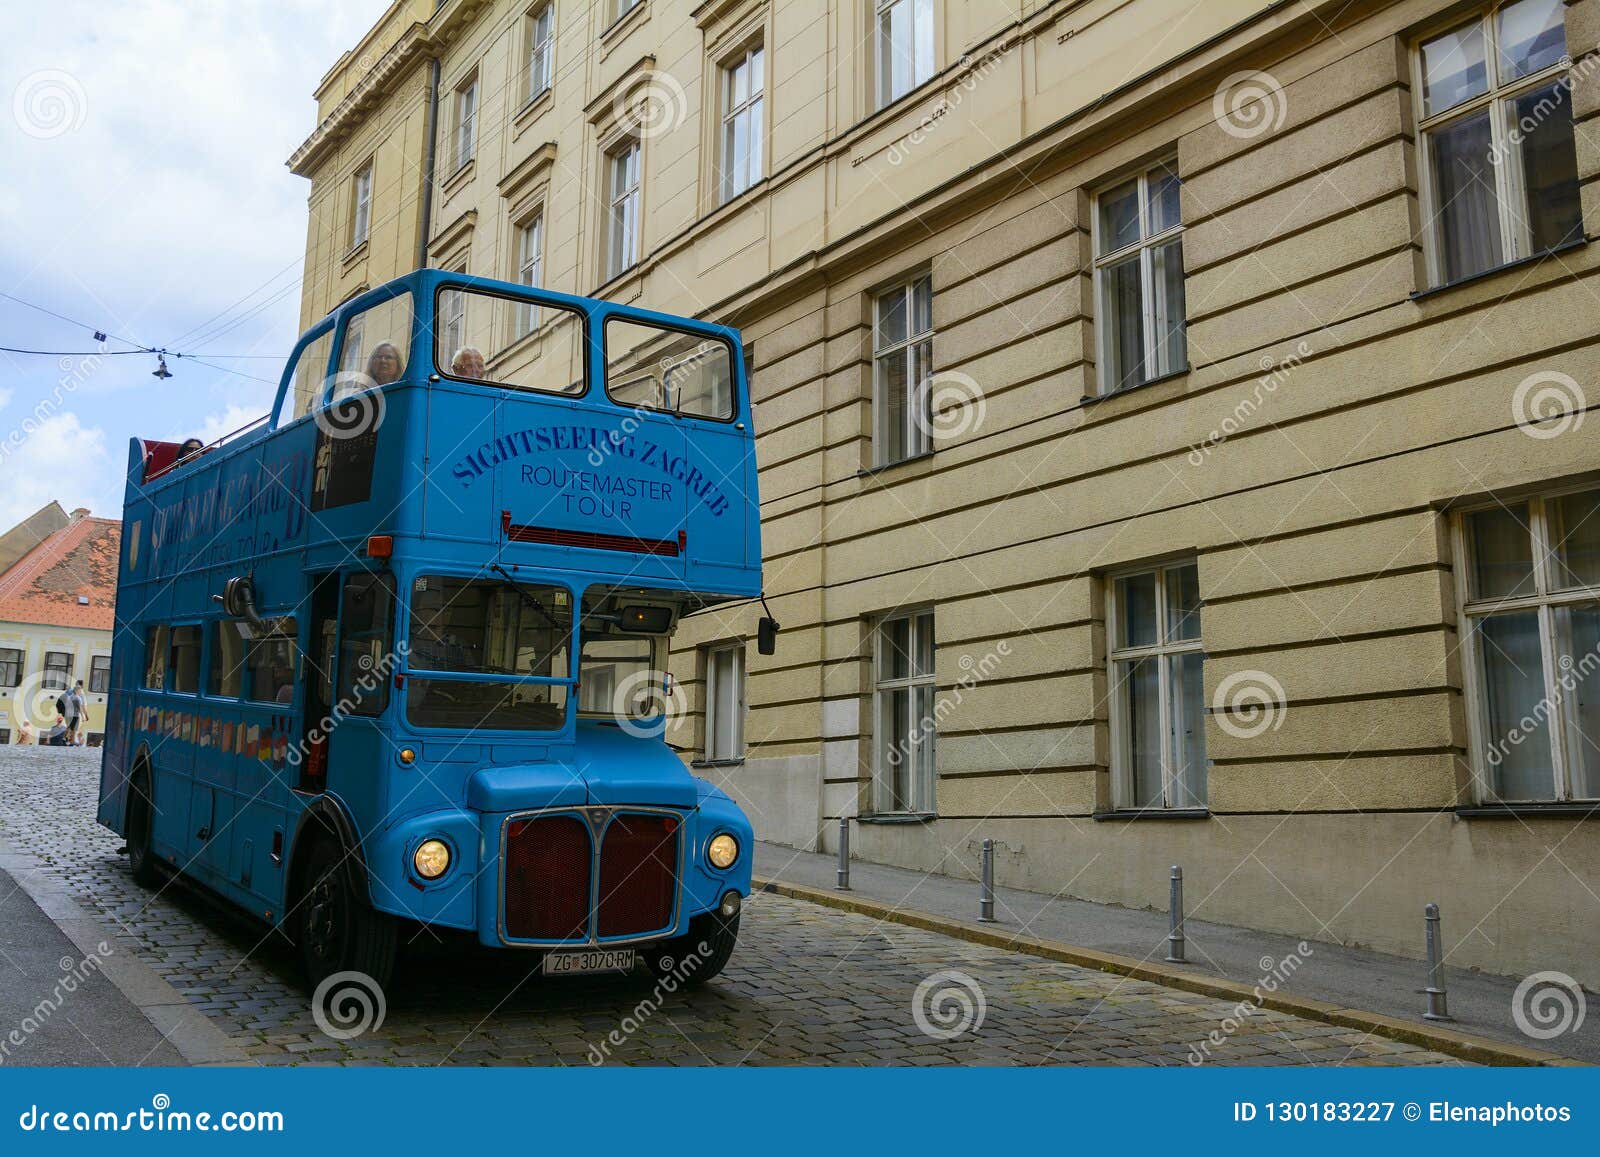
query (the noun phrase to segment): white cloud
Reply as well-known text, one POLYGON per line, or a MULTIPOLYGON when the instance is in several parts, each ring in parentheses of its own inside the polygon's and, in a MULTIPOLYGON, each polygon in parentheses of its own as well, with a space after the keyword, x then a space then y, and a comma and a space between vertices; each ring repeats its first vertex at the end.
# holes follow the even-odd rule
POLYGON ((14 395, 14 391, 0 386, 0 411, 3 411, 8 406, 14 395))
POLYGON ((84 427, 75 413, 65 412, 8 432, 0 448, 0 530, 8 529, 54 499, 68 512, 83 505, 99 516, 120 517, 124 484, 124 455, 108 448, 104 431, 96 427, 84 427))
POLYGON ((257 421, 265 415, 271 400, 259 406, 245 406, 230 404, 224 412, 210 414, 192 435, 201 439, 203 443, 210 445, 223 437, 257 421))

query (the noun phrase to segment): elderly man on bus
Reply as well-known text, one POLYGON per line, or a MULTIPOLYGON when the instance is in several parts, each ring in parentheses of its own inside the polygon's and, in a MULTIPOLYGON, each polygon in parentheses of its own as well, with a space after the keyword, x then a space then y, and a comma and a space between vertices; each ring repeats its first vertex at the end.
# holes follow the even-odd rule
POLYGON ((483 379, 485 371, 485 362, 480 350, 473 347, 463 347, 455 352, 451 362, 450 373, 457 377, 476 380, 483 379))

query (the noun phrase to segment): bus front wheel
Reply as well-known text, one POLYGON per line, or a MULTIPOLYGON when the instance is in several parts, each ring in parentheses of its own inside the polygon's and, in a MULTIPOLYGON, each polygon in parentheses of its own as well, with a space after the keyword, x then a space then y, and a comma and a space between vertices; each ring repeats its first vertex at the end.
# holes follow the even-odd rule
POLYGON ((312 988, 338 973, 361 972, 380 988, 390 981, 398 944, 395 918, 375 910, 356 887, 354 874, 361 866, 336 840, 323 836, 309 851, 304 874, 305 885, 297 906, 296 933, 303 965, 312 988))
POLYGON ((659 981, 675 976, 683 987, 697 987, 717 976, 727 964, 736 945, 741 916, 723 917, 719 911, 713 910, 690 919, 688 934, 652 947, 646 954, 646 963, 659 981))

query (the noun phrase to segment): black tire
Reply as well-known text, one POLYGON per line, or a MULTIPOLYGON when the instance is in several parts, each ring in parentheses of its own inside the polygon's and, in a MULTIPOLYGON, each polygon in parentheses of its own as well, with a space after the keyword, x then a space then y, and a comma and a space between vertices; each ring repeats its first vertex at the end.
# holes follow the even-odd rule
POLYGON ((740 913, 725 919, 717 909, 692 918, 686 935, 648 947, 644 953, 646 964, 658 981, 676 975, 681 986, 687 988, 697 987, 716 977, 728 963, 736 946, 740 922, 740 913))
POLYGON ((125 822, 125 836, 130 869, 133 880, 142 887, 153 887, 161 881, 162 875, 160 865, 152 847, 152 834, 154 814, 153 792, 148 768, 140 766, 130 780, 125 822))
POLYGON ((295 933, 304 970, 313 989, 328 977, 341 972, 362 972, 381 988, 390 983, 397 951, 397 923, 393 917, 373 909, 357 885, 355 873, 360 870, 360 862, 331 837, 319 835, 309 850, 295 911, 295 933))

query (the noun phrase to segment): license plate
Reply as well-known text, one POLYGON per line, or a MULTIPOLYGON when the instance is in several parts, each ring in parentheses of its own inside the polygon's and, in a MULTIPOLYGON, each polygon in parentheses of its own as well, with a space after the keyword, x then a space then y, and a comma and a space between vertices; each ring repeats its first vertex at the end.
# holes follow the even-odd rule
POLYGON ((592 950, 548 953, 543 960, 542 970, 545 975, 569 975, 627 971, 634 967, 636 954, 634 949, 615 949, 611 950, 592 950))

